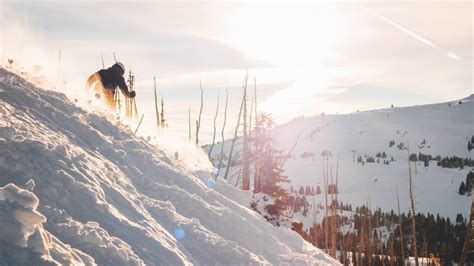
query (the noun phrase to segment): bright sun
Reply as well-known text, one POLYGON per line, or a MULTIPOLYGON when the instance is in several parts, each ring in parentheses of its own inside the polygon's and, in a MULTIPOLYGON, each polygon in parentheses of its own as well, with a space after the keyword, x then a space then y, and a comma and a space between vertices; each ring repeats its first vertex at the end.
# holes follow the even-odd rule
POLYGON ((244 4, 237 11, 231 25, 233 30, 231 37, 231 43, 251 58, 260 60, 270 63, 274 81, 291 81, 291 86, 276 93, 264 101, 261 106, 263 111, 272 113, 276 118, 290 117, 310 103, 313 95, 327 85, 324 65, 326 57, 335 52, 334 47, 341 38, 341 16, 338 7, 334 5, 318 4, 303 4, 299 5, 281 4, 274 5, 244 4))

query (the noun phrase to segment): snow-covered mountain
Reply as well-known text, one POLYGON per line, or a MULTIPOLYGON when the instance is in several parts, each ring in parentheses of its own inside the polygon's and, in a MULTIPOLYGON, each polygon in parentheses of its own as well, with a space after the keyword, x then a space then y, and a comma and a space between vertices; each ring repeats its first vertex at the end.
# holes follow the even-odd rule
MULTIPOLYGON (((343 115, 321 115, 304 118, 298 118, 274 128, 273 133, 280 149, 286 153, 294 146, 299 133, 301 136, 284 167, 285 173, 291 180, 291 185, 297 189, 301 186, 320 186, 323 190, 323 151, 330 151, 328 170, 332 175, 335 183, 338 157, 339 192, 338 199, 344 203, 351 203, 354 207, 368 204, 374 209, 379 207, 384 211, 397 210, 396 187, 399 191, 402 211, 409 212, 408 163, 408 146, 410 153, 423 154, 442 157, 453 156, 472 159, 474 150, 468 151, 468 142, 474 135, 474 94, 464 99, 444 103, 407 107, 394 107, 386 109, 352 113, 343 115), (370 157, 374 159, 374 163, 366 162, 370 157), (357 163, 359 156, 364 163, 357 163)), ((426 168, 423 161, 419 161, 413 166, 414 194, 416 212, 439 214, 454 219, 459 212, 465 217, 470 212, 471 196, 461 196, 458 192, 461 182, 465 181, 467 173, 474 170, 472 167, 456 168, 444 168, 437 165, 437 161, 431 160, 426 168)), ((229 183, 234 184, 240 174, 239 167, 234 167, 229 183)), ((324 193, 316 196, 316 204, 320 203, 324 204, 324 193)), ((237 159, 242 147, 241 138, 236 143, 237 159)), ((220 143, 213 150, 213 157, 217 158, 220 148, 220 143)), ((225 141, 225 149, 228 154, 230 141, 225 141)), ((311 221, 311 213, 307 218, 296 216, 301 219, 311 221)), ((319 222, 322 215, 318 215, 319 222)))
POLYGON ((170 159, 161 149, 134 135, 130 129, 119 123, 114 124, 102 116, 84 110, 69 101, 63 94, 38 88, 17 75, 0 68, 0 265, 22 264, 37 265, 65 264, 84 265, 181 265, 200 264, 205 265, 294 264, 326 265, 338 263, 305 241, 296 233, 285 228, 274 227, 258 214, 248 208, 252 196, 224 182, 212 183, 209 161, 202 161, 196 169, 190 169, 177 158, 170 159))

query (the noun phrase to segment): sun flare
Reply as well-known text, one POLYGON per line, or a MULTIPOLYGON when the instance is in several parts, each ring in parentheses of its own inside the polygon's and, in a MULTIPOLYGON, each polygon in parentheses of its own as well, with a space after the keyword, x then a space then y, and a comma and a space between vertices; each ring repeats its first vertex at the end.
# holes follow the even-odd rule
POLYGON ((248 4, 241 6, 236 13, 234 22, 239 24, 232 27, 240 29, 232 33, 231 41, 234 46, 243 51, 248 57, 269 63, 274 74, 272 80, 289 81, 290 86, 275 93, 264 101, 261 106, 263 111, 271 113, 278 119, 282 119, 292 116, 310 103, 314 94, 323 89, 327 83, 324 68, 326 58, 336 52, 335 48, 342 38, 343 32, 341 11, 334 5, 291 5, 283 4, 270 7, 262 5, 248 4))

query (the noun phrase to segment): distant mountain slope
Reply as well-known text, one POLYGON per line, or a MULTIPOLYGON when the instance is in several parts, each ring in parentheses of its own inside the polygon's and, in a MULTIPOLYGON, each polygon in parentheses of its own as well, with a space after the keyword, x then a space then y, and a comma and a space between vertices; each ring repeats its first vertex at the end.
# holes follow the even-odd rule
POLYGON ((336 262, 289 230, 273 227, 257 214, 236 202, 249 203, 252 195, 237 190, 223 182, 215 184, 207 183, 211 176, 207 162, 196 172, 189 171, 178 161, 171 160, 158 148, 135 136, 125 126, 112 124, 103 117, 85 111, 71 104, 63 94, 37 88, 20 77, 0 68, 0 228, 0 264, 66 264, 135 265, 246 264, 335 264, 336 262), (11 228, 10 235, 5 228, 11 228))
MULTIPOLYGON (((369 203, 373 208, 380 207, 386 211, 397 208, 395 188, 400 192, 402 211, 408 211, 408 149, 399 149, 401 143, 410 149, 410 153, 446 156, 454 156, 473 159, 474 150, 468 151, 468 142, 474 135, 474 95, 464 99, 445 103, 360 112, 344 115, 325 115, 297 119, 274 128, 273 132, 280 148, 288 152, 293 145, 298 135, 303 132, 300 139, 285 166, 285 173, 292 180, 291 185, 296 188, 307 185, 323 187, 322 170, 323 151, 330 151, 329 166, 335 182, 337 160, 339 156, 339 201, 357 206, 369 203), (377 158, 376 154, 385 152, 387 158, 377 158), (374 157, 375 163, 367 163, 368 157, 374 157), (356 162, 359 155, 365 164, 356 162), (382 162, 388 160, 388 165, 382 162), (392 140, 393 146, 389 147, 392 140)), ((470 197, 458 195, 459 184, 465 180, 468 172, 473 171, 472 167, 456 168, 441 168, 436 161, 430 161, 428 167, 424 167, 424 162, 419 161, 413 170, 414 183, 415 205, 417 211, 435 213, 455 219, 457 213, 467 214, 471 203, 470 197)), ((240 172, 235 166, 230 183, 235 182, 240 172)), ((221 145, 217 145, 212 156, 217 157, 221 145)), ((316 197, 316 203, 325 201, 322 194, 316 197)), ((239 139, 236 150, 240 152, 242 145, 239 139)), ((226 151, 229 151, 230 141, 225 141, 226 151)))

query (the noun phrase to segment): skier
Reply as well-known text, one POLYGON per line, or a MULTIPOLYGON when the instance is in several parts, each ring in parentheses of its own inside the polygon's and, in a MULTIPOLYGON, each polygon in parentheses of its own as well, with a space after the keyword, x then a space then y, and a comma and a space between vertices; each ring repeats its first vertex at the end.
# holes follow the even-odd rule
POLYGON ((95 73, 90 76, 87 81, 87 90, 92 88, 95 94, 96 98, 101 99, 105 103, 107 107, 113 110, 115 109, 115 95, 117 87, 121 90, 124 95, 129 98, 134 98, 136 95, 135 91, 129 91, 128 87, 124 79, 123 75, 125 72, 125 68, 123 64, 117 61, 114 65, 106 69, 102 69, 95 73))

